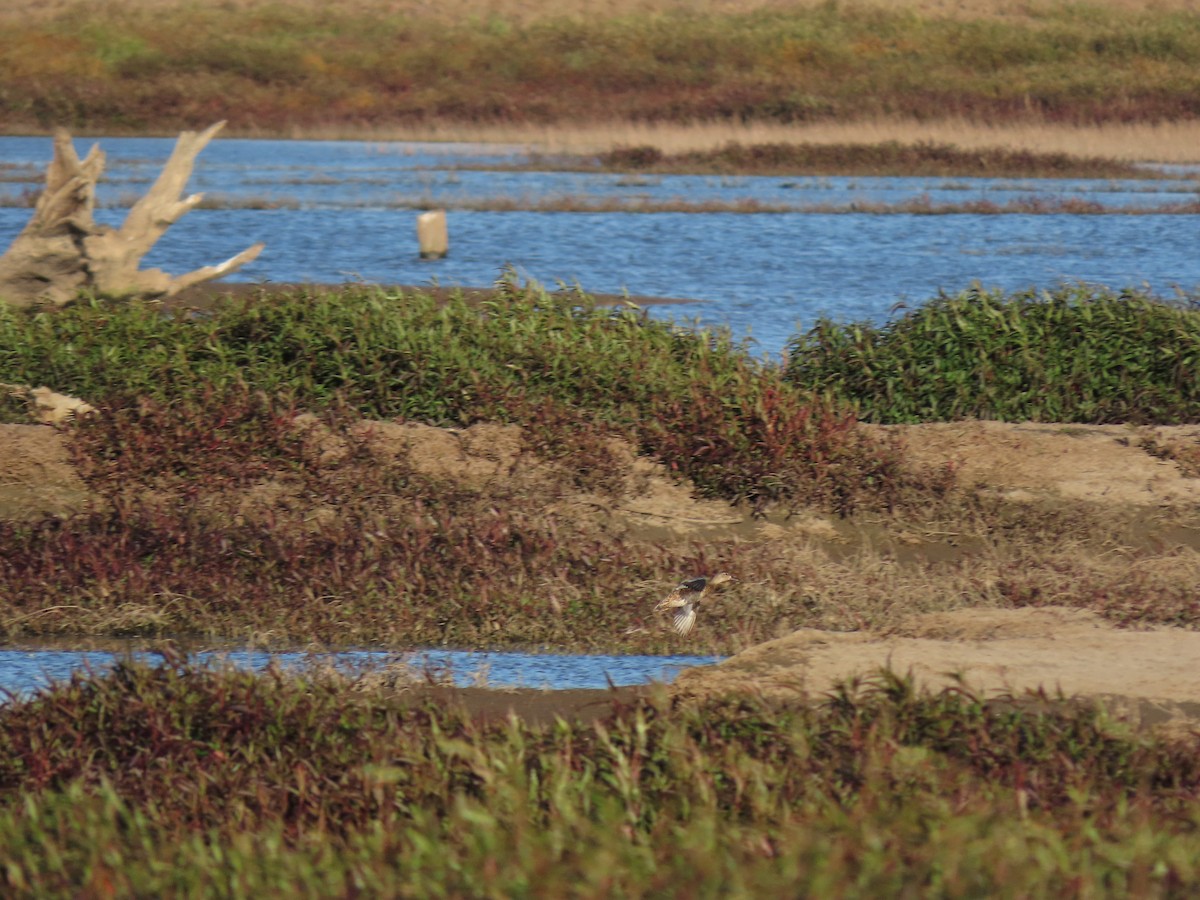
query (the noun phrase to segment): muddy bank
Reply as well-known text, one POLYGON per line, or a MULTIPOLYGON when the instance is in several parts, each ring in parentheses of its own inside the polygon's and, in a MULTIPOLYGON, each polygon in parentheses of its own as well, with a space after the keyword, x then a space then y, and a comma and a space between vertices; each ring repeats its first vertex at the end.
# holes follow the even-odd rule
POLYGON ((691 669, 681 673, 672 689, 684 697, 746 692, 769 697, 818 698, 844 680, 875 675, 883 668, 912 677, 923 690, 962 687, 981 697, 1020 696, 1043 690, 1050 698, 1090 697, 1102 700, 1111 709, 1146 725, 1173 725, 1191 729, 1200 724, 1200 672, 1194 663, 1200 656, 1200 633, 1171 628, 1136 631, 1119 629, 1089 611, 1053 608, 998 610, 970 609, 918 616, 889 633, 838 633, 808 629, 749 649, 716 666, 691 669))

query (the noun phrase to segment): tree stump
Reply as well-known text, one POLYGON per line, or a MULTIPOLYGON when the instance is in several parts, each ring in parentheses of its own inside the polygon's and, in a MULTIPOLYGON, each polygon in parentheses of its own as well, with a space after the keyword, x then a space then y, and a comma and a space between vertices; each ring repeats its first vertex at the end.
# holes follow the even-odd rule
POLYGON ((0 259, 0 300, 21 307, 37 305, 62 306, 86 291, 111 299, 154 299, 170 297, 193 285, 225 276, 256 258, 265 246, 259 242, 219 265, 209 266, 175 277, 157 269, 139 270, 140 262, 167 229, 202 200, 202 193, 180 199, 198 155, 225 123, 219 122, 202 132, 182 132, 171 155, 153 186, 131 209, 119 230, 94 223, 95 189, 106 159, 96 144, 81 162, 66 130, 55 132, 54 156, 46 171, 46 184, 28 224, 0 259))

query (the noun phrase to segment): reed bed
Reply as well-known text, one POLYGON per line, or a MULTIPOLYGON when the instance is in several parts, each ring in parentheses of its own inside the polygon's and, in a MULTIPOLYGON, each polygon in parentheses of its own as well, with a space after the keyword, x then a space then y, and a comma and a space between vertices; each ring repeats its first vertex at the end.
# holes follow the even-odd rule
POLYGON ((0 882, 7 896, 164 895, 247 897, 302 892, 308 896, 344 896, 348 893, 463 896, 760 896, 787 892, 1025 896, 1045 893, 1186 896, 1200 879, 1195 826, 1200 775, 1196 741, 1135 734, 1094 707, 1035 696, 985 701, 960 690, 919 696, 904 679, 884 673, 808 703, 784 706, 750 698, 689 703, 655 695, 618 703, 595 724, 482 723, 417 691, 391 696, 357 692, 320 678, 251 675, 202 669, 173 654, 158 668, 122 663, 109 675, 81 675, 42 694, 0 706, 0 882))
POLYGON ((1156 172, 1111 159, 1060 153, 1040 153, 1000 148, 965 150, 953 145, 921 141, 909 144, 891 141, 870 144, 767 143, 745 144, 731 142, 715 149, 665 153, 654 145, 622 146, 598 155, 596 162, 605 170, 659 173, 721 174, 731 172, 766 175, 808 174, 819 175, 951 175, 980 177, 1131 178, 1157 177, 1156 172))

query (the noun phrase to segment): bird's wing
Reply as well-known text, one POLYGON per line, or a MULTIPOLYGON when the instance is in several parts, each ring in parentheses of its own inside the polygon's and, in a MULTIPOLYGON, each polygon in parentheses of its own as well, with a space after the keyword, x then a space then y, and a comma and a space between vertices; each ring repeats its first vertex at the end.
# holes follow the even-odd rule
POLYGON ((658 603, 655 608, 656 612, 680 607, 689 602, 682 597, 678 591, 674 591, 658 603))
POLYGON ((690 593, 681 586, 676 588, 665 598, 658 603, 655 609, 659 611, 666 609, 678 608, 690 601, 690 593))
POLYGON ((673 627, 676 632, 681 635, 686 635, 691 631, 695 624, 697 615, 695 605, 688 603, 679 607, 674 616, 673 627))
POLYGON ((694 601, 698 593, 703 591, 708 581, 707 577, 696 577, 682 582, 664 599, 656 607, 656 612, 666 609, 677 608, 694 601))

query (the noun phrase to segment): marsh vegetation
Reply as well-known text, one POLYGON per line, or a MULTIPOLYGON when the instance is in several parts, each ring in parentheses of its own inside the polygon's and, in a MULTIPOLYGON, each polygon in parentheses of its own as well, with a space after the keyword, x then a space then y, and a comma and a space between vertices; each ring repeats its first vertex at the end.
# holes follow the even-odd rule
MULTIPOLYGON (((1139 731, 1093 704, 1046 694, 988 698, 963 686, 931 693, 887 671, 786 703, 746 694, 698 697, 659 688, 596 697, 587 716, 483 717, 412 678, 218 671, 191 660, 173 642, 729 653, 807 628, 874 634, 897 630, 915 613, 1070 606, 1126 628, 1200 624, 1200 542, 1193 482, 1200 465, 1195 378, 1200 319, 1193 302, 1081 287, 1007 294, 973 288, 873 322, 820 321, 792 338, 784 361, 765 360, 727 334, 682 327, 629 306, 599 309, 581 291, 549 293, 508 278, 481 297, 357 286, 257 291, 200 308, 82 300, 55 314, 0 308, 0 381, 70 390, 101 411, 57 429, 32 425, 23 399, 0 399, 0 639, 135 637, 159 649, 162 665, 127 663, 0 704, 0 886, 5 896, 327 896, 1086 895, 1191 896, 1199 879, 1200 762, 1195 735, 1139 731), (963 417, 1042 422, 1060 438, 1105 422, 1141 494, 1118 502, 1110 468, 1090 495, 1019 489, 942 446, 963 417), (682 575, 735 572, 742 583, 682 639, 651 611, 682 575)), ((453 1, 433 7, 369 2, 198 5, 142 0, 97 8, 67 0, 0 12, 1 115, 6 130, 171 131, 228 116, 242 133, 566 134, 591 167, 638 171, 839 171, 1130 177, 1126 166, 1078 149, 1078 134, 1125 134, 1120 160, 1195 158, 1194 131, 1170 148, 1157 137, 1196 116, 1200 20, 1186 9, 1114 2, 1065 6, 769 4, 617 1, 606 10, 505 0, 483 16, 453 1), (950 116, 969 147, 994 145, 992 124, 1068 131, 1038 155, 928 143, 950 116), (793 146, 797 128, 832 129, 818 145, 793 146)), ((1036 468, 1042 432, 1020 432, 1004 447, 1010 469, 1036 468)))
POLYGON ((554 7, 554 11, 498 6, 492 13, 453 17, 414 6, 279 4, 263 10, 243 6, 132 2, 103 8, 65 3, 33 16, 16 6, 6 16, 0 58, 8 77, 0 105, 7 130, 61 126, 109 133, 175 130, 227 117, 234 128, 279 134, 305 127, 363 128, 439 122, 549 124, 624 121, 712 121, 801 123, 895 117, 918 121, 957 118, 980 122, 1153 123, 1197 117, 1195 61, 1200 53, 1200 25, 1191 11, 1104 3, 1014 8, 1013 14, 975 18, 946 14, 934 7, 818 4, 684 7, 650 3, 599 15, 590 10, 554 7), (512 52, 514 47, 536 47, 538 52, 512 52))
MULTIPOLYGON (((1065 605, 1095 611, 1120 624, 1197 626, 1197 549, 1178 542, 1189 517, 1057 500, 1013 502, 909 454, 901 438, 862 428, 839 384, 848 354, 873 346, 859 332, 824 326, 798 340, 789 369, 762 361, 723 337, 509 283, 483 302, 361 288, 233 299, 203 311, 85 301, 54 314, 7 310, 0 317, 0 358, 6 378, 71 386, 102 409, 59 434, 87 497, 78 509, 15 515, 0 523, 0 625, 9 640, 55 635, 228 638, 263 644, 443 645, 660 652, 734 651, 803 628, 885 630, 917 610, 1065 605), (648 479, 684 479, 678 516, 695 517, 691 491, 721 502, 735 523, 669 533, 611 515, 648 479), (694 635, 681 639, 649 612, 682 571, 741 572, 736 602, 712 604, 694 635), (425 466, 394 430, 429 430, 491 462, 477 478, 425 466), (824 513, 844 529, 829 543, 788 523, 824 513)), ((10 896, 185 892, 219 897, 289 890, 546 895, 767 893, 783 889, 1024 893, 1044 888, 1184 895, 1195 882, 1196 750, 1194 739, 1137 732, 1089 704, 1044 696, 986 699, 958 689, 929 695, 890 673, 807 703, 644 694, 602 699, 597 721, 481 720, 412 681, 213 671, 162 645, 163 666, 125 663, 0 707, 0 878, 10 896)), ((1196 312, 1152 300, 1076 295, 950 298, 898 320, 890 340, 934 341, 951 383, 967 382, 1010 348, 1021 329, 1041 329, 1044 360, 1079 351, 1079 326, 1139 384, 1115 407, 1074 406, 1074 417, 1166 422, 1195 420, 1171 368, 1130 367, 1141 346, 1185 348, 1196 312), (984 341, 972 337, 970 312, 1009 324, 984 341)), ((1072 394, 1112 390, 1112 368, 1092 364, 1075 373, 1072 394)), ((1143 432, 1145 458, 1185 458, 1195 445, 1143 432)), ((886 402, 937 418, 928 402, 895 394, 886 402)), ((7 429, 26 421, 24 407, 9 403, 7 429)))
POLYGON ((919 696, 905 680, 885 675, 844 689, 810 706, 741 699, 688 703, 656 695, 628 698, 593 722, 481 721, 416 689, 356 691, 342 679, 253 676, 204 670, 175 657, 158 669, 123 664, 108 676, 80 676, 41 696, 0 707, 0 878, 9 897, 143 894, 248 897, 273 893, 513 896, 753 896, 796 892, 1018 896, 1042 893, 1184 896, 1197 879, 1195 822, 1200 773, 1193 741, 1135 734, 1087 704, 1059 705, 1047 698, 984 701, 960 690, 919 696))
MULTIPOLYGON (((803 627, 877 627, 912 609, 1039 604, 1048 596, 1125 621, 1196 623, 1188 555, 1160 568, 1154 534, 1188 523, 1184 511, 1155 523, 1138 513, 1066 503, 1013 505, 957 479, 954 461, 917 462, 898 435, 863 429, 857 420, 926 421, 970 415, 1152 424, 1196 421, 1185 359, 1197 312, 1148 299, 1074 295, 1004 298, 963 295, 901 317, 878 338, 864 327, 822 324, 798 339, 787 367, 757 358, 719 334, 682 329, 633 309, 595 309, 582 294, 555 295, 509 282, 484 302, 362 288, 243 298, 198 315, 84 302, 57 315, 5 312, 0 323, 0 353, 8 381, 68 385, 103 411, 64 433, 85 503, 73 515, 16 516, 1 524, 7 551, 0 565, 0 623, 9 637, 80 633, 242 637, 283 644, 307 641, 656 652, 682 646, 649 615, 664 588, 693 570, 753 573, 734 604, 720 604, 689 649, 724 653, 803 627), (807 541, 802 530, 781 542, 752 538, 756 522, 786 524, 813 512, 887 531, 952 533, 955 549, 894 567, 880 548, 877 569, 807 541), (668 535, 610 514, 672 477, 682 481, 676 509, 658 506, 649 516, 730 524, 668 535), (423 467, 414 447, 424 428, 435 457, 463 453, 465 477, 446 467, 423 467), (1150 566, 1112 571, 1110 556, 1070 552, 1080 542, 1125 545, 1122 558, 1150 566), (692 495, 726 507, 720 516, 694 509, 692 495), (929 378, 913 358, 933 360, 942 380, 929 378), (878 378, 882 396, 849 378, 878 378)), ((1187 457, 1186 441, 1145 436, 1146 452, 1187 457)), ((9 400, 10 421, 25 421, 25 407, 9 400)))

